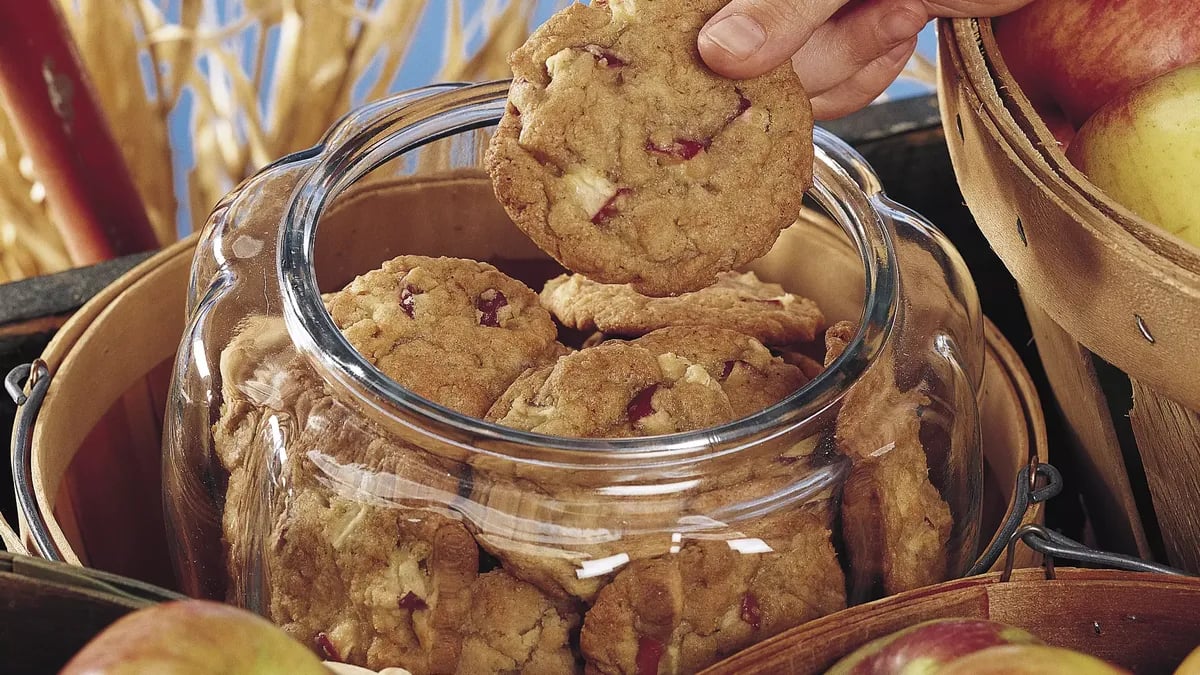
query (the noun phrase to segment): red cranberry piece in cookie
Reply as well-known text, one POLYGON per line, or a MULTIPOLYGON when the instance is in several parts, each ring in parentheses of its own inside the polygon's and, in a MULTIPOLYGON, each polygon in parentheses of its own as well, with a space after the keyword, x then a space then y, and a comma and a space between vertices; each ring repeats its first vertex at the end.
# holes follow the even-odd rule
POLYGON ((605 203, 600 209, 592 218, 592 224, 602 225, 618 214, 620 210, 618 202, 624 197, 633 191, 629 188, 619 188, 605 203))
POLYGON ((639 638, 636 659, 636 675, 657 675, 664 650, 664 646, 662 642, 650 637, 643 636, 639 638))
POLYGON ((341 662, 342 658, 338 650, 329 637, 325 632, 318 632, 314 641, 317 649, 322 658, 327 661, 341 662))
POLYGON ((500 326, 498 315, 499 311, 508 305, 507 297, 500 291, 495 289, 489 289, 480 294, 475 303, 476 308, 479 313, 478 321, 482 326, 496 327, 500 326))
POLYGON ((424 599, 416 595, 413 591, 409 591, 399 600, 398 604, 399 608, 410 611, 427 610, 428 606, 424 599))
POLYGON ((735 366, 738 362, 735 360, 729 360, 724 363, 724 365, 721 378, 724 379, 728 378, 731 374, 735 366))
POLYGON ((701 141, 681 138, 668 145, 655 144, 652 140, 647 142, 645 149, 649 152, 684 161, 694 158, 701 152, 707 149, 711 141, 707 140, 701 141))
POLYGON ((642 419, 651 415, 655 412, 652 403, 652 399, 659 386, 658 384, 654 384, 642 390, 632 399, 627 408, 627 414, 630 424, 636 424, 642 419))
POLYGON ((413 318, 415 311, 415 296, 420 294, 420 291, 411 285, 406 285, 401 290, 399 303, 400 307, 408 317, 413 318))
POLYGON ((752 629, 756 631, 760 629, 762 620, 760 607, 757 598, 753 593, 747 592, 742 598, 740 615, 741 619, 750 625, 752 629))
POLYGON ((604 65, 609 68, 617 68, 624 67, 627 63, 610 51, 598 45, 592 44, 583 47, 582 49, 593 56, 604 65))

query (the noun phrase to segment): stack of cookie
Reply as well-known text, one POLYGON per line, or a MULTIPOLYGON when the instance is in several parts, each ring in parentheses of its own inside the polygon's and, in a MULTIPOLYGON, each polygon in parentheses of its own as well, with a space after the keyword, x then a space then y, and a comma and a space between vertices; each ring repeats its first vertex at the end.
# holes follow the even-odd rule
MULTIPOLYGON (((844 398, 834 426, 807 442, 782 444, 649 502, 655 520, 643 520, 596 475, 479 456, 449 457, 374 425, 347 391, 333 389, 294 348, 281 319, 249 320, 221 357, 222 407, 213 431, 214 452, 227 473, 223 527, 232 601, 259 605, 270 618, 332 660, 425 673, 691 673, 770 635, 846 606, 848 586, 889 593, 939 580, 946 574, 950 511, 929 480, 919 414, 926 401, 918 386, 902 389, 885 354, 844 398), (789 490, 801 495, 724 526, 720 516, 728 504, 763 504, 762 495, 789 490), (839 476, 838 484, 800 494, 792 486, 818 470, 839 476), (703 535, 681 536, 681 524, 698 522, 703 535)), ((324 298, 336 326, 366 359, 398 384, 452 411, 523 431, 575 438, 649 437, 726 425, 787 399, 830 364, 856 330, 846 323, 828 327, 816 303, 736 269, 764 254, 797 215, 812 172, 812 121, 807 97, 788 66, 746 82, 723 79, 703 68, 694 47, 698 31, 724 0, 593 0, 591 6, 573 5, 542 26, 510 59, 517 79, 486 160, 498 197, 517 226, 573 273, 548 281, 539 294, 484 262, 402 255, 324 298), (559 342, 559 325, 592 336, 578 345, 559 342)))
MULTIPOLYGON (((919 393, 898 391, 888 363, 881 362, 848 394, 837 424, 835 450, 854 459, 839 511, 828 492, 742 524, 735 536, 763 543, 752 556, 737 551, 721 536, 674 539, 670 531, 625 537, 620 524, 606 523, 608 538, 600 543, 563 537, 537 548, 505 523, 520 518, 547 529, 546 502, 582 503, 587 481, 551 470, 504 477, 484 461, 456 463, 407 444, 377 428, 321 380, 305 357, 295 354, 281 319, 248 322, 222 357, 223 407, 214 431, 215 448, 229 476, 223 527, 233 581, 261 573, 269 617, 330 657, 374 668, 400 665, 414 672, 575 672, 583 661, 596 673, 692 672, 756 641, 846 605, 844 569, 889 593, 936 580, 945 572, 949 511, 929 482, 918 427, 919 393), (602 573, 579 574, 593 561, 625 558, 602 573)), ((828 328, 816 304, 748 274, 726 273, 707 290, 659 299, 570 275, 551 280, 539 295, 489 265, 469 260, 404 256, 325 298, 332 317, 354 348, 401 385, 452 410, 528 431, 570 437, 641 437, 707 428, 742 418, 789 397, 817 373, 822 333, 830 362, 854 333, 847 323, 828 328), (560 344, 552 314, 565 326, 598 331, 580 350, 560 344), (810 373, 776 354, 790 352, 810 373)), ((753 466, 689 492, 678 516, 716 513, 720 505, 752 501, 762 480, 797 481, 813 468, 791 445, 762 472, 753 466)), ((601 505, 593 518, 602 522, 616 511, 601 505)))

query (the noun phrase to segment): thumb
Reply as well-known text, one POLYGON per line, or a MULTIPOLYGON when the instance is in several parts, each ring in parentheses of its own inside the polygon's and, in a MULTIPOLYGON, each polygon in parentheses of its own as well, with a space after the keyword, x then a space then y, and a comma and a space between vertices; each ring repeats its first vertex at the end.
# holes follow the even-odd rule
POLYGON ((849 0, 733 0, 707 23, 700 33, 698 48, 703 59, 712 70, 727 77, 742 79, 760 75, 784 63, 802 47, 815 30, 824 23, 849 0))

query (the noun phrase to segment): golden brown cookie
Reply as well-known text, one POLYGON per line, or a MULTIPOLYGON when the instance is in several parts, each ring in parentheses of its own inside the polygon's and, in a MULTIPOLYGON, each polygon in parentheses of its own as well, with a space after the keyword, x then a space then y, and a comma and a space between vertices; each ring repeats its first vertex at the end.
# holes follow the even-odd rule
POLYGON ((290 635, 324 653, 326 657, 375 669, 400 665, 415 674, 454 672, 462 645, 461 626, 471 608, 471 586, 478 573, 478 546, 461 523, 429 511, 387 508, 329 494, 320 488, 297 488, 267 558, 271 618, 290 635))
MULTIPOLYGON (((950 537, 954 522, 949 508, 929 478, 929 467, 920 434, 920 410, 930 402, 920 390, 901 391, 895 381, 894 356, 885 351, 847 393, 837 419, 836 441, 840 451, 852 459, 852 468, 842 491, 842 535, 849 563, 852 589, 861 597, 888 595, 944 581, 948 573, 950 537)), ((855 332, 854 325, 843 323, 829 329, 827 363, 838 357, 855 332)))
POLYGON ((690 364, 699 364, 712 374, 728 397, 735 414, 739 418, 755 413, 784 399, 801 388, 809 380, 800 369, 775 356, 759 341, 738 331, 706 326, 677 326, 656 330, 632 342, 658 355, 661 363, 667 364, 677 357, 690 364))
POLYGON ((547 282, 540 294, 541 302, 566 326, 581 330, 598 330, 608 335, 636 337, 667 326, 714 326, 734 330, 755 338, 768 346, 813 341, 824 327, 824 317, 814 301, 787 292, 778 284, 762 282, 753 272, 722 272, 714 284, 701 290, 672 297, 657 298, 640 294, 629 285, 596 283, 579 274, 560 276, 547 282))
POLYGON ((658 558, 633 562, 602 590, 584 618, 580 645, 588 664, 588 672, 620 675, 693 673, 745 647, 797 625, 844 608, 846 602, 843 573, 831 542, 828 503, 816 503, 764 517, 742 538, 726 540, 698 539, 685 542, 676 552, 658 558))
POLYGON ((471 587, 471 607, 461 627, 462 649, 456 673, 463 675, 514 673, 525 675, 568 675, 581 671, 581 666, 571 649, 571 636, 578 630, 580 618, 576 613, 561 609, 534 586, 514 578, 503 570, 495 570, 479 576, 471 587))
POLYGON ((561 358, 552 365, 526 372, 497 402, 486 418, 511 427, 559 436, 609 438, 667 434, 715 426, 760 410, 792 394, 807 381, 802 372, 769 352, 756 339, 724 328, 678 326, 660 329, 630 342, 608 341, 561 358))
POLYGON ((258 596, 251 580, 261 574, 262 607, 267 616, 295 638, 328 657, 373 668, 401 665, 416 674, 446 671, 458 662, 458 627, 469 608, 469 585, 478 572, 478 548, 467 529, 442 506, 456 497, 459 480, 452 464, 394 442, 336 400, 303 356, 294 354, 281 319, 263 318, 248 321, 222 355, 223 406, 213 432, 214 450, 229 475, 222 526, 231 579, 231 601, 246 601, 258 596))
POLYGON ((474 417, 482 416, 501 394, 526 369, 552 359, 559 351, 554 323, 531 289, 486 264, 463 259, 404 256, 385 262, 381 268, 358 277, 343 290, 329 295, 327 305, 333 320, 352 345, 387 376, 424 397, 474 417))
POLYGON ((721 384, 704 366, 652 351, 633 343, 611 341, 561 357, 554 364, 526 372, 506 391, 487 415, 487 419, 509 427, 551 435, 574 437, 609 438, 659 435, 712 426, 735 419, 735 412, 721 384))
MULTIPOLYGON (((553 365, 526 372, 497 402, 487 419, 524 430, 574 437, 609 438, 680 432, 717 426, 776 403, 804 384, 803 373, 774 356, 753 338, 734 331, 708 327, 674 327, 661 329, 630 342, 611 340, 563 357, 553 365)), ((628 534, 621 523, 646 524, 647 515, 636 518, 621 510, 638 502, 615 502, 603 492, 608 487, 585 473, 565 479, 561 472, 530 471, 513 485, 490 485, 473 494, 473 499, 510 518, 495 523, 475 523, 478 541, 513 573, 556 597, 589 599, 627 561, 660 555, 672 547, 670 532, 628 534), (560 528, 575 534, 555 541, 550 534, 560 528), (553 520, 543 532, 527 524, 553 520), (560 504, 569 511, 558 516, 551 512, 560 504)), ((684 507, 664 503, 656 518, 685 516, 684 507)), ((739 466, 722 485, 751 476, 747 466, 739 466)), ((764 461, 785 474, 789 468, 768 458, 764 461)), ((801 451, 790 447, 780 452, 801 451)))
POLYGON ((486 164, 498 198, 517 225, 568 269, 604 283, 631 283, 641 293, 658 296, 698 290, 713 283, 718 272, 733 269, 767 253, 780 231, 796 220, 813 172, 812 117, 808 97, 789 63, 760 77, 738 81, 717 76, 702 63, 696 47, 699 30, 726 0, 614 0, 572 5, 550 18, 509 59, 515 76, 505 113, 489 147, 486 164))

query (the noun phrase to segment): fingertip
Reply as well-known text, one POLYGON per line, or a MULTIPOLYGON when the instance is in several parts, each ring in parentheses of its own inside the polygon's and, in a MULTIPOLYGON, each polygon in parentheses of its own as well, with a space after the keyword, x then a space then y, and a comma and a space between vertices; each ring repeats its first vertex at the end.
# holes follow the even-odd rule
POLYGON ((824 93, 811 100, 814 120, 823 121, 835 120, 857 111, 869 105, 875 100, 895 81, 916 48, 917 40, 915 37, 896 46, 886 54, 878 58, 854 76, 824 93))
POLYGON ((697 44, 702 60, 715 72, 723 76, 740 79, 757 76, 769 69, 761 64, 760 52, 767 40, 767 32, 755 18, 739 13, 717 14, 701 31, 697 44))

